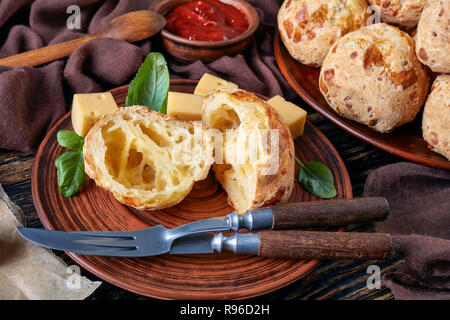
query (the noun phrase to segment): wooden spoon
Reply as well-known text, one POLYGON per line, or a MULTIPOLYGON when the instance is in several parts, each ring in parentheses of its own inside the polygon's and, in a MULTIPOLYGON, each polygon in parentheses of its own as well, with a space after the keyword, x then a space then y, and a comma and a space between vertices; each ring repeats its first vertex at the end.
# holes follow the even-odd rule
POLYGON ((0 59, 0 65, 15 67, 24 66, 36 66, 68 56, 83 43, 95 38, 114 38, 131 42, 143 40, 150 37, 160 31, 165 26, 166 22, 165 18, 161 15, 149 10, 141 10, 127 13, 112 20, 105 28, 94 34, 77 39, 49 46, 26 52, 0 59))

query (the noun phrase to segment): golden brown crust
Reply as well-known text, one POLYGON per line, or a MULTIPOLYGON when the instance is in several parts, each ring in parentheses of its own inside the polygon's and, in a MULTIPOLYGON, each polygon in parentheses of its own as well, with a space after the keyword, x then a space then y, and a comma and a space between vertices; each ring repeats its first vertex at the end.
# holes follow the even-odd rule
POLYGON ((172 116, 153 111, 141 106, 120 108, 111 114, 103 116, 91 129, 87 134, 83 150, 83 154, 86 174, 91 178, 95 180, 97 185, 112 192, 115 198, 125 204, 140 209, 154 210, 172 206, 182 201, 193 187, 194 182, 205 178, 213 161, 212 154, 212 142, 203 126, 196 127, 201 129, 200 134, 196 137, 193 123, 178 120, 172 116), (191 158, 182 158, 187 150, 191 158), (194 160, 198 150, 200 154, 198 161, 194 160), (191 148, 191 144, 199 147, 191 148))
POLYGON ((450 75, 441 75, 436 78, 433 84, 431 91, 424 108, 422 123, 423 136, 431 149, 443 155, 450 160, 450 75))
MULTIPOLYGON (((225 139, 225 130, 230 129, 235 132, 248 129, 260 129, 267 133, 266 140, 269 147, 264 155, 254 161, 247 162, 243 164, 227 159, 224 164, 214 164, 213 168, 217 179, 228 193, 228 201, 240 214, 248 210, 272 205, 276 203, 288 201, 294 186, 295 151, 292 135, 280 117, 276 110, 253 94, 243 90, 219 90, 207 95, 204 100, 202 111, 202 116, 204 123, 208 128, 222 130, 225 139), (272 132, 278 143, 275 146, 277 150, 272 150, 270 141, 272 132), (237 173, 244 169, 247 175, 241 176, 237 173), (240 180, 234 186, 230 181, 234 179, 240 180), (242 192, 237 194, 235 190, 242 188, 242 192), (226 119, 227 115, 231 118, 226 119)), ((228 141, 224 144, 229 147, 233 143, 228 141)))
POLYGON ((418 60, 415 54, 413 39, 407 34, 395 27, 382 23, 364 27, 350 33, 338 40, 330 50, 324 62, 319 79, 319 88, 330 106, 339 114, 345 117, 364 124, 380 132, 389 132, 406 123, 413 121, 425 101, 429 87, 429 77, 425 68, 418 60))
POLYGON ((323 60, 332 44, 339 38, 344 35, 365 25, 369 15, 366 0, 286 0, 279 9, 278 16, 278 27, 282 40, 292 57, 302 63, 314 67, 318 67, 322 65, 323 60))
POLYGON ((413 28, 417 25, 421 15, 423 9, 426 3, 426 0, 368 0, 368 4, 375 5, 379 8, 379 10, 381 17, 381 21, 399 26, 409 30, 413 28))
POLYGON ((295 155, 295 149, 291 132, 282 121, 277 111, 267 104, 266 105, 266 114, 269 119, 269 127, 272 129, 278 130, 280 139, 279 140, 279 153, 280 157, 279 164, 279 169, 275 175, 258 175, 255 198, 250 209, 254 209, 273 205, 277 203, 282 203, 288 201, 291 195, 294 185, 295 155))
POLYGON ((450 73, 450 1, 446 0, 435 0, 428 2, 424 9, 417 28, 416 43, 416 53, 418 58, 421 62, 429 67, 432 71, 440 73, 450 73))

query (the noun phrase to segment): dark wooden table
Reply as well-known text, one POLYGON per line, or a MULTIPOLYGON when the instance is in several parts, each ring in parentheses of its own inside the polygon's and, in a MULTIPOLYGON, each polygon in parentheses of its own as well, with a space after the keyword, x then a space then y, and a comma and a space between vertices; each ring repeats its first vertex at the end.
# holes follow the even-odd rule
MULTIPOLYGON (((398 256, 386 261, 355 261, 333 260, 323 262, 305 277, 290 285, 259 298, 271 300, 299 299, 394 299, 389 289, 381 285, 381 288, 369 289, 366 284, 368 279, 371 274, 366 271, 370 265, 377 265, 381 270, 381 275, 394 270, 402 263, 398 256)), ((335 146, 346 164, 353 186, 354 197, 361 197, 366 178, 371 171, 387 164, 399 162, 404 160, 389 154, 357 139, 331 123, 308 107, 305 107, 301 101, 295 101, 308 111, 308 119, 320 129, 335 146)), ((0 150, 0 182, 12 201, 19 205, 22 209, 27 226, 34 227, 42 227, 35 210, 32 198, 30 179, 34 159, 33 155, 4 150, 0 150)), ((87 299, 105 300, 118 299, 149 299, 149 298, 129 292, 110 284, 83 270, 82 274, 93 280, 99 280, 104 283, 87 299)), ((348 231, 361 232, 369 232, 374 231, 373 224, 366 225, 354 225, 348 226, 348 231)), ((62 257, 67 264, 75 264, 65 253, 54 251, 58 256, 62 257)))

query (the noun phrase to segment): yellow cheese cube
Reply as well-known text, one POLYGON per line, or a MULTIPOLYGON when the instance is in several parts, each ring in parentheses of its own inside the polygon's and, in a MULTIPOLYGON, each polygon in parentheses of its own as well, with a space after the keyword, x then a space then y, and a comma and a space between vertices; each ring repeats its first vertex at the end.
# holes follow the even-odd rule
POLYGON ((203 96, 195 95, 186 93, 176 92, 169 92, 168 96, 167 107, 167 114, 176 115, 179 119, 189 121, 202 120, 201 114, 201 110, 202 106, 203 96))
POLYGON ((205 96, 208 93, 217 89, 238 89, 238 85, 235 84, 214 76, 210 74, 206 73, 205 73, 199 81, 195 89, 194 94, 195 95, 205 96))
POLYGON ((73 99, 71 119, 74 130, 77 134, 83 137, 87 134, 89 130, 100 117, 111 112, 115 111, 118 107, 111 93, 109 91, 104 93, 76 94, 74 95, 73 99))
POLYGON ((285 100, 283 97, 277 95, 266 102, 278 111, 282 119, 288 127, 292 134, 294 139, 303 134, 307 112, 294 104, 285 100))

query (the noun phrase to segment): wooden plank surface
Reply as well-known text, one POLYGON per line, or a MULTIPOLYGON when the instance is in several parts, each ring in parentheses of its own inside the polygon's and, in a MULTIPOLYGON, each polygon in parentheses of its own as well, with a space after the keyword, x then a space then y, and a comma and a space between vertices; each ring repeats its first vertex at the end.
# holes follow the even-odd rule
MULTIPOLYGON (((402 263, 398 257, 383 261, 356 261, 336 260, 324 261, 314 270, 305 277, 294 283, 277 291, 261 297, 270 300, 287 299, 291 300, 314 299, 394 299, 389 289, 383 286, 378 289, 369 289, 366 284, 369 274, 366 269, 371 265, 379 266, 382 274, 395 270, 402 263)), ((375 169, 387 164, 403 161, 403 160, 378 149, 353 137, 298 101, 293 101, 303 106, 308 112, 308 119, 320 129, 335 146, 345 162, 352 181, 354 197, 361 197, 365 181, 368 174, 375 169)), ((31 193, 30 178, 34 157, 35 156, 7 150, 0 150, 0 182, 7 193, 14 202, 21 207, 27 227, 42 227, 35 211, 31 193)), ((128 292, 103 281, 103 284, 87 299, 99 299, 103 300, 118 299, 149 299, 149 298, 128 292)), ((374 230, 372 223, 365 225, 352 225, 348 227, 348 231, 361 232, 370 232, 374 230)), ((55 251, 67 264, 75 264, 72 260, 63 253, 55 251)), ((82 269, 82 274, 93 280, 102 280, 82 269)))

